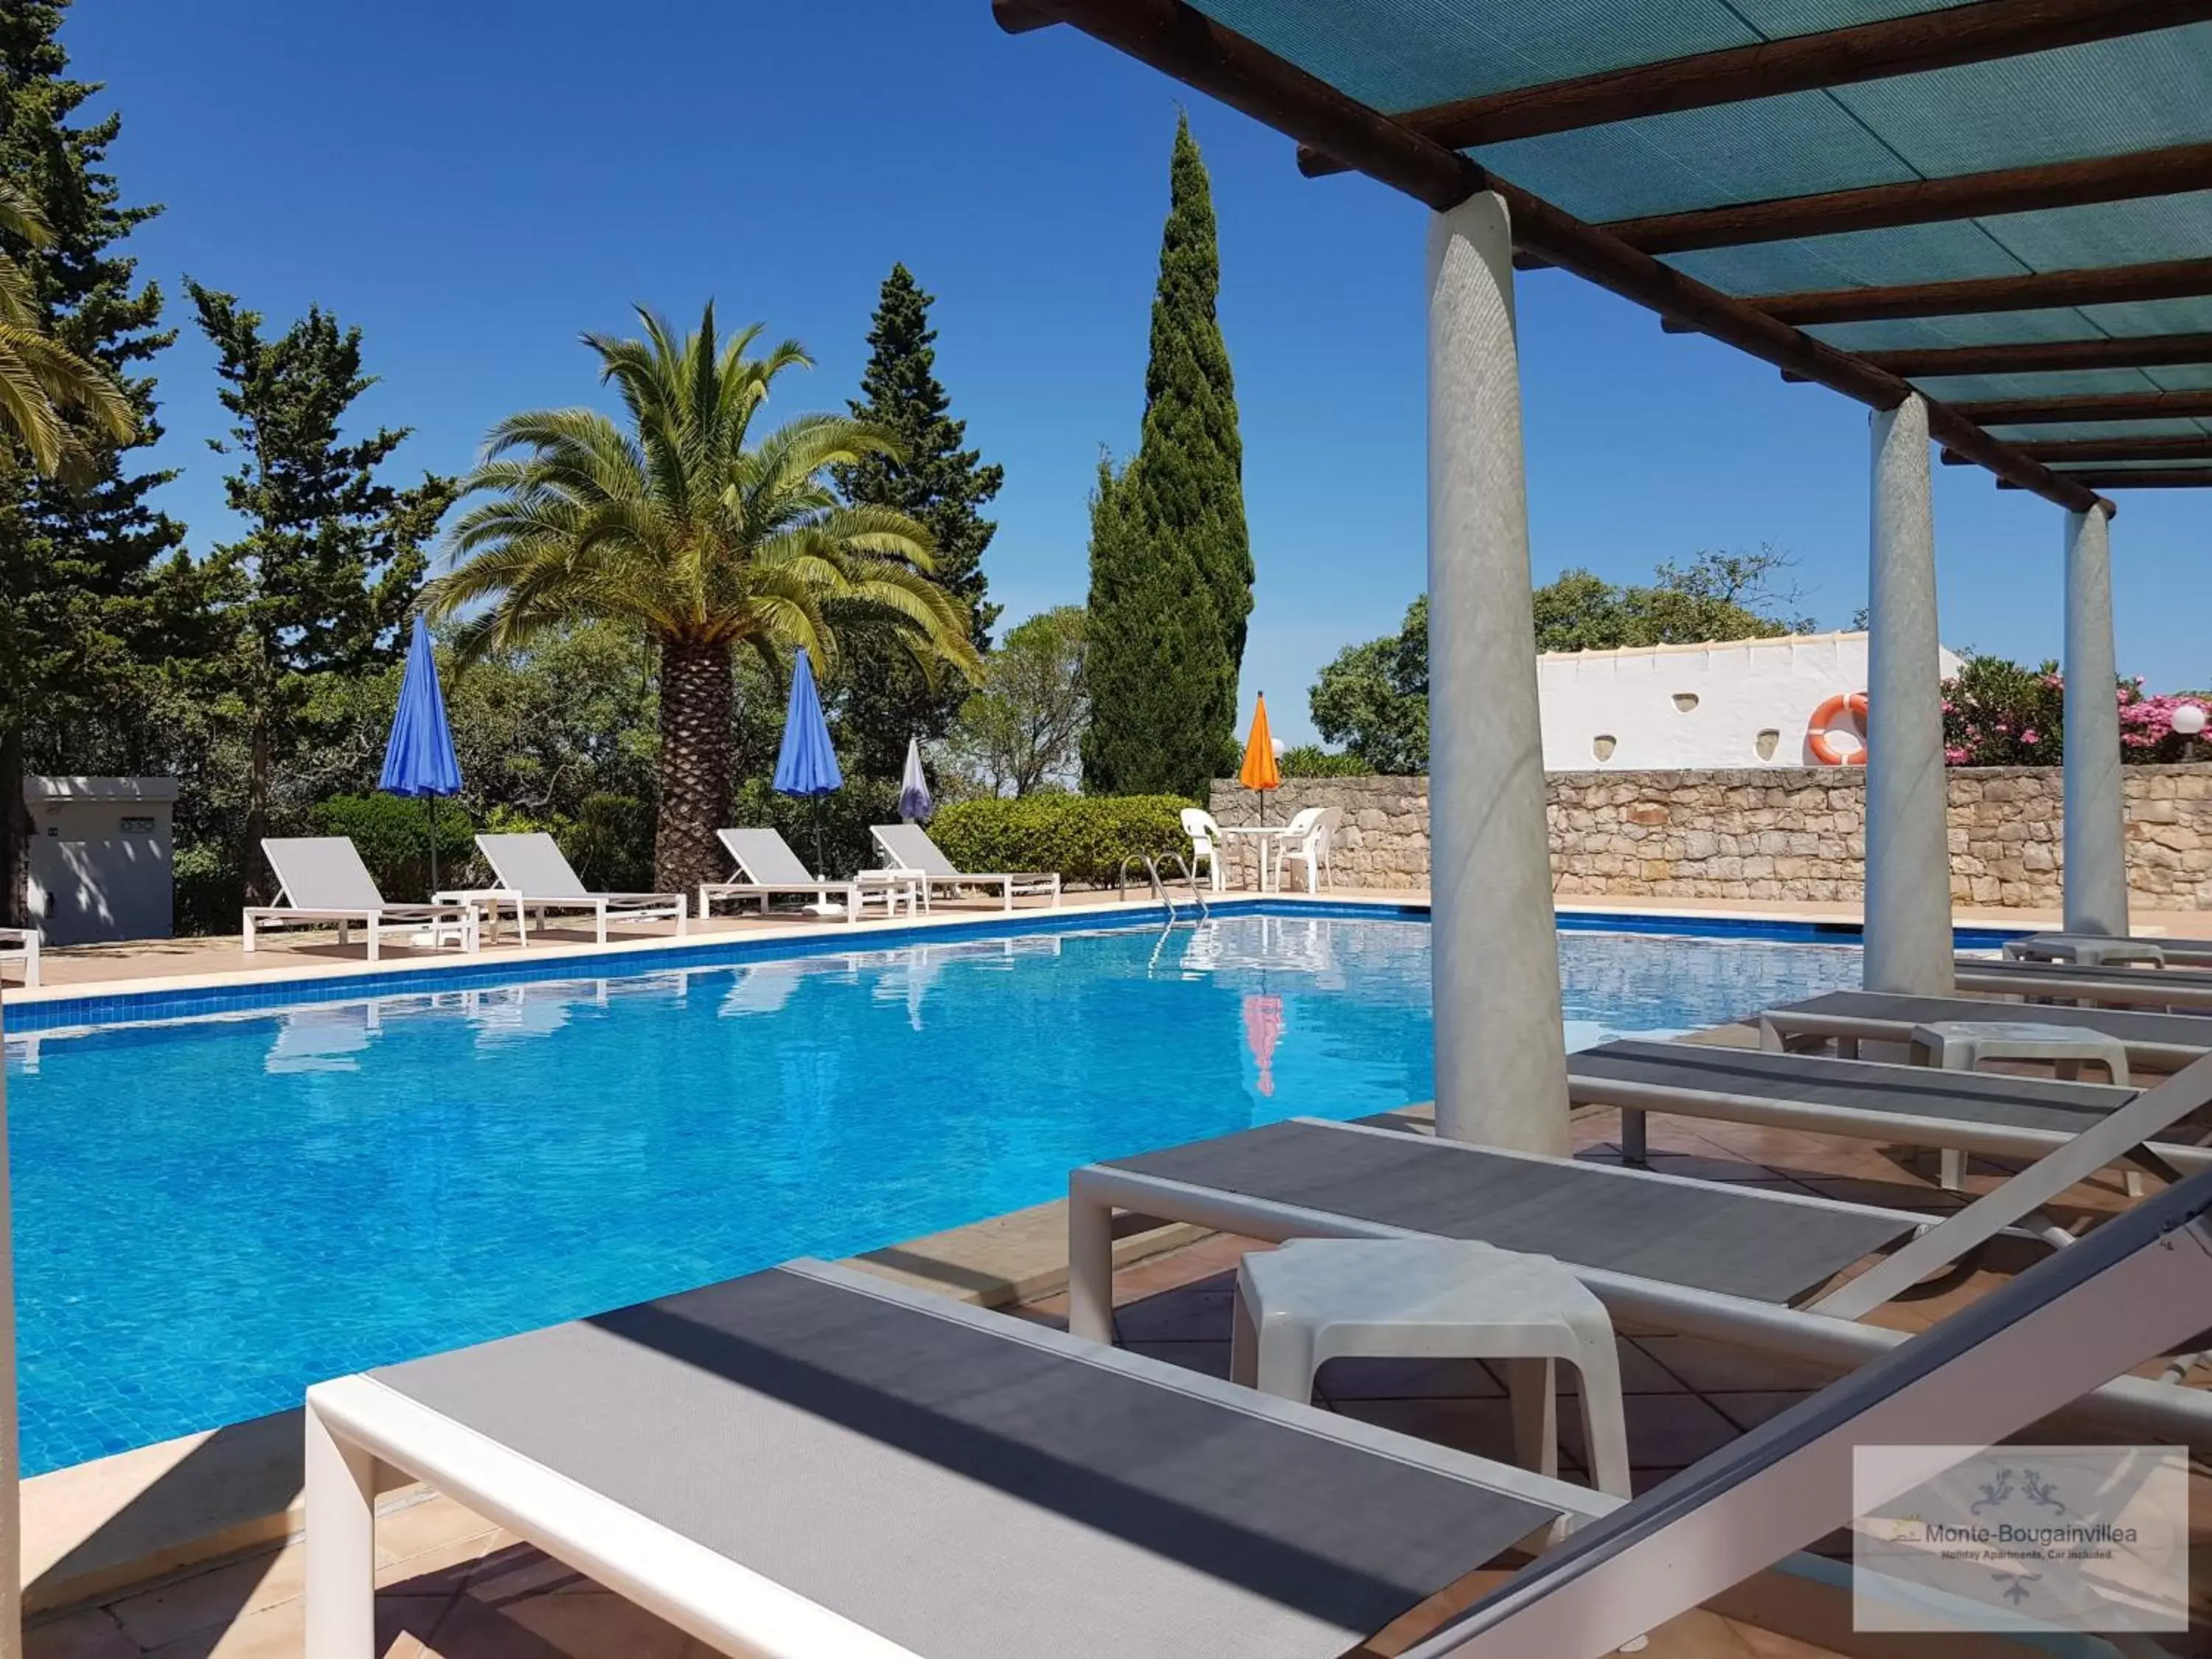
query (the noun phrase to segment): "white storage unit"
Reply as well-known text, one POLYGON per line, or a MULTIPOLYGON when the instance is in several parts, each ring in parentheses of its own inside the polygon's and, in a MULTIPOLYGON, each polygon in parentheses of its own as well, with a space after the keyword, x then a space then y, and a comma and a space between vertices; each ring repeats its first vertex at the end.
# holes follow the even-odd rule
MULTIPOLYGON (((1863 693, 1868 686, 1868 635, 1861 631, 1709 643, 1544 654, 1538 664, 1544 760, 1547 771, 1691 769, 1799 767, 1820 763, 1807 744, 1811 718, 1829 698, 1863 693)), ((1857 744, 1848 720, 1841 720, 1835 747, 1846 752, 1857 744)), ((1947 678, 1959 672, 1959 659, 1947 649, 1942 668, 1947 678)))
POLYGON ((171 937, 173 927, 172 815, 179 787, 173 778, 27 777, 23 796, 35 830, 28 869, 32 917, 49 945, 171 937))

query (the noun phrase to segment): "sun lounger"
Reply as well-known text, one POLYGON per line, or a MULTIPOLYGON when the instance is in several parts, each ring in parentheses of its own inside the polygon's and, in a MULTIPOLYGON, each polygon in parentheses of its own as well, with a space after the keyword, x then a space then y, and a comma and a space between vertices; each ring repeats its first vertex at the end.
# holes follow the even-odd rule
POLYGON ((427 933, 435 941, 452 935, 471 954, 478 946, 476 910, 465 904, 391 903, 383 898, 356 848, 346 836, 264 839, 260 846, 280 884, 276 904, 245 908, 242 918, 242 948, 246 954, 256 951, 258 933, 273 927, 337 925, 340 945, 346 944, 350 928, 357 925, 365 930, 367 959, 379 960, 380 939, 385 933, 427 933))
POLYGON ((895 869, 915 873, 920 879, 924 908, 927 908, 934 889, 967 886, 995 887, 1002 891, 1005 910, 1012 910, 1015 896, 1049 893, 1055 908, 1061 903, 1061 882, 1057 872, 964 872, 958 871, 918 824, 872 825, 872 833, 895 869))
POLYGON ((2075 963, 1960 957, 1954 968, 1954 980, 1960 989, 2028 999, 2053 999, 2093 1005, 2124 1005, 2157 1008, 2212 1010, 2212 970, 2118 965, 2082 966, 2075 963))
POLYGON ((550 834, 477 835, 475 839, 492 870, 501 899, 516 905, 518 929, 527 944, 526 913, 543 917, 548 914, 587 912, 594 918, 597 943, 606 944, 610 919, 621 921, 673 921, 678 937, 686 932, 687 906, 684 896, 678 894, 599 893, 586 890, 550 834))
POLYGON ((817 1659, 1112 1659, 1170 1652, 1256 1659, 1336 1659, 1386 1628, 1418 1639, 1469 1573, 1568 1516, 1584 1522, 1560 1546, 1419 1644, 1421 1659, 1592 1659, 1770 1567, 1851 1518, 1850 1445, 1903 1438, 1976 1447, 2023 1428, 2212 1322, 2211 1174, 2137 1211, 1635 1500, 1620 1501, 851 1270, 807 1261, 610 1314, 315 1386, 306 1395, 307 1659, 368 1659, 375 1650, 375 1501, 380 1463, 424 1481, 720 1651, 817 1659))
POLYGON ((13 962, 20 966, 25 988, 35 988, 40 984, 40 953, 42 936, 37 928, 0 928, 0 963, 13 962))
POLYGON ((2039 1004, 2029 1012, 2016 1004, 1964 998, 1921 997, 1870 992, 1837 991, 1767 1010, 1759 1018, 1763 1047, 1778 1050, 1800 1039, 1834 1039, 1848 1058, 1863 1041, 1908 1044, 1916 1026, 1947 1021, 2033 1019, 2034 1023, 2075 1026, 2117 1036, 2127 1048, 2130 1065, 2160 1071, 2175 1071, 2212 1050, 2212 1017, 2039 1004))
POLYGON ((713 900, 726 897, 757 897, 765 916, 772 897, 811 895, 819 903, 839 902, 848 922, 859 921, 866 897, 873 893, 884 899, 887 914, 895 914, 900 890, 912 893, 914 885, 902 878, 884 877, 849 881, 823 880, 811 873, 775 828, 720 830, 717 834, 735 864, 738 879, 700 885, 698 915, 703 919, 710 915, 713 900))
MULTIPOLYGON (((2137 1097, 2136 1090, 2034 1077, 1969 1073, 1691 1043, 1628 1040, 1613 1042, 1568 1056, 1569 1097, 1573 1105, 1608 1105, 1622 1111, 1622 1153, 1632 1164, 1644 1162, 1645 1114, 1657 1113, 1771 1127, 1993 1157, 2040 1158, 2137 1097)), ((2212 1149, 2160 1141, 2148 1149, 2171 1169, 2191 1171, 2212 1165, 2212 1149)), ((2161 1135, 2207 1103, 2179 1091, 2170 1096, 2175 1120, 2151 1132, 2161 1135)))
POLYGON ((2008 939, 2002 946, 2004 957, 2064 963, 2079 961, 2086 964, 2110 962, 2111 965, 2172 966, 2212 969, 2212 939, 2106 935, 2050 932, 2008 939))
POLYGON ((2069 1188, 2126 1156, 2212 1092, 2212 1058, 2130 1099, 1975 1201, 1942 1218, 1432 1139, 1396 1128, 1299 1119, 1075 1170, 1070 1179, 1070 1329, 1100 1340, 1110 1330, 1113 1213, 1117 1209, 1255 1237, 1445 1236, 1553 1257, 1573 1268, 1620 1316, 1788 1353, 1831 1357, 1855 1351, 1838 1330, 2006 1233, 2073 1249, 2075 1240, 2047 1224, 2021 1230, 2069 1188), (1886 1250, 1881 1261, 1838 1284, 1843 1271, 1886 1250))

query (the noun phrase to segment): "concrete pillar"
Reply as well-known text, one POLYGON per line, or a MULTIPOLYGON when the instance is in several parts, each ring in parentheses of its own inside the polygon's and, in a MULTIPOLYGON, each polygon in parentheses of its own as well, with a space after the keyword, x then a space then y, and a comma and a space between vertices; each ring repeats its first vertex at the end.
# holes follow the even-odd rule
POLYGON ((1868 738, 1866 793, 1863 985, 1868 990, 1946 996, 1955 990, 1928 421, 1926 402, 1914 395, 1894 410, 1873 412, 1868 738))
POLYGON ((1569 1146, 1562 1014, 1539 718, 1509 216, 1503 199, 1486 191, 1432 220, 1428 246, 1430 693, 1432 954, 1437 1129, 1442 1135, 1515 1149, 1565 1155, 1569 1146))
POLYGON ((2063 926, 2069 932, 2125 937, 2130 928, 2124 850, 2124 813, 2116 690, 2118 675, 2112 607, 2108 520, 2103 508, 2067 514, 2065 528, 2063 794, 2063 926))

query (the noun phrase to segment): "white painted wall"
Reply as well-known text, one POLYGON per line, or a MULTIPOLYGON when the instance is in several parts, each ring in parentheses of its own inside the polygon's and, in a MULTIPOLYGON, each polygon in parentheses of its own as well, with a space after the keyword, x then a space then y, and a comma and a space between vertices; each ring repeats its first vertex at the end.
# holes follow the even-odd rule
MULTIPOLYGON (((1853 632, 1692 645, 1544 654, 1538 662, 1544 762, 1550 771, 1674 769, 1801 766, 1816 763, 1806 744, 1810 715, 1829 696, 1865 691, 1868 681, 1868 635, 1853 632), (1774 733, 1771 755, 1759 754, 1761 732, 1774 733), (1613 738, 1609 756, 1599 753, 1607 737, 1613 738)), ((1847 720, 1835 741, 1846 752, 1856 739, 1847 720)), ((1958 657, 1946 649, 1942 667, 1946 678, 1959 671, 1958 657)))

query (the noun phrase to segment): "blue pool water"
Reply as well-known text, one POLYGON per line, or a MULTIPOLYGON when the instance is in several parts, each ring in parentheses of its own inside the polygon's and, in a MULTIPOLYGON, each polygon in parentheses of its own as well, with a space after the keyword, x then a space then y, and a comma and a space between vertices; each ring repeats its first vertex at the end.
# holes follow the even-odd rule
MULTIPOLYGON (((23 1461, 31 1473, 295 1404, 307 1382, 709 1282, 802 1254, 846 1255, 1061 1195, 1071 1166, 1302 1114, 1348 1118, 1431 1097, 1426 922, 1327 915, 1245 915, 1192 928, 1063 931, 484 988, 9 1038, 7 1053, 21 1326, 23 1461)), ((1856 981, 1858 951, 1838 946, 1565 933, 1560 939, 1570 1039, 1682 1030, 1856 981)))

